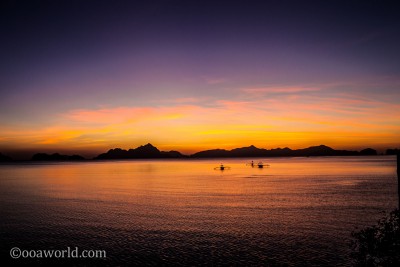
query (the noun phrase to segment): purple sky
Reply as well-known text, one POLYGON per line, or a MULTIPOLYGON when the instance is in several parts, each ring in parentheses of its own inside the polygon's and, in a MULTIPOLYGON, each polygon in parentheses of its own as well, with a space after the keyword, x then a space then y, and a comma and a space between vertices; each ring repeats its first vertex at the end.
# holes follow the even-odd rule
MULTIPOLYGON (((254 103, 240 110, 247 112, 265 113, 265 124, 269 124, 271 115, 281 113, 293 103, 318 107, 329 101, 338 101, 338 105, 327 112, 335 125, 348 118, 348 114, 340 114, 346 100, 348 109, 354 108, 363 113, 363 119, 373 118, 372 130, 353 130, 353 136, 362 131, 366 134, 382 130, 390 140, 382 143, 379 136, 372 137, 366 141, 379 146, 399 145, 399 109, 395 110, 400 102, 400 28, 399 5, 390 1, 234 1, 131 1, 6 1, 1 4, 0 27, 2 38, 0 53, 0 120, 3 133, 0 137, 0 150, 20 149, 28 143, 13 136, 34 130, 37 136, 55 127, 76 130, 76 125, 64 119, 69 114, 84 110, 90 111, 125 108, 129 110, 143 107, 161 109, 168 107, 180 109, 183 102, 203 109, 219 107, 221 101, 254 103), (272 101, 283 104, 266 111, 262 105, 272 101), (386 112, 390 113, 381 122, 378 118, 386 112)), ((317 110, 304 115, 304 120, 323 115, 326 111, 317 110)), ((211 127, 206 118, 192 116, 194 120, 199 120, 198 126, 211 127)), ((175 143, 158 137, 159 145, 173 148, 175 143)), ((298 127, 293 124, 278 128, 282 132, 292 132, 298 127)), ((50 148, 37 140, 32 139, 32 148, 50 148)), ((97 147, 101 149, 118 144, 106 140, 97 147)), ((313 135, 303 144, 308 144, 321 129, 309 128, 313 135)), ((139 143, 143 140, 133 134, 127 142, 139 143)), ((243 143, 240 138, 226 146, 243 143)), ((357 114, 352 114, 355 122, 360 120, 357 114)), ((67 145, 61 141, 54 148, 67 145)), ((186 141, 202 142, 200 138, 186 141)), ((158 127, 155 123, 146 130, 158 127)), ((82 135, 72 137, 79 141, 82 135)), ((284 145, 281 141, 272 144, 284 145)), ((352 142, 343 142, 344 147, 352 142)), ((278 122, 272 126, 281 127, 278 122)), ((337 140, 333 144, 342 144, 337 140)), ((296 145, 301 146, 301 139, 296 145)))

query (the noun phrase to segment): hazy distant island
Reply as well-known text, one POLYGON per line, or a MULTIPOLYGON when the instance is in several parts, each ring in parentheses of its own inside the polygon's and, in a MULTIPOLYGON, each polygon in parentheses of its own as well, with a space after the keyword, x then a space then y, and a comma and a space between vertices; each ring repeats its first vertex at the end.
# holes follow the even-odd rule
MULTIPOLYGON (((140 146, 136 148, 127 150, 119 148, 112 149, 93 158, 93 160, 131 159, 163 159, 196 158, 221 158, 258 157, 301 157, 324 156, 361 156, 378 155, 377 151, 371 148, 367 148, 360 151, 344 150, 336 150, 325 145, 313 146, 301 149, 291 149, 287 147, 283 148, 269 149, 258 148, 253 145, 246 147, 237 148, 229 150, 221 149, 216 149, 201 151, 190 155, 186 155, 176 151, 161 151, 156 147, 149 143, 148 144, 140 146)), ((44 153, 36 153, 31 157, 30 161, 78 161, 87 160, 83 156, 77 155, 64 155, 57 153, 50 154, 44 153)), ((7 162, 14 161, 10 156, 0 153, 0 162, 7 162)), ((397 155, 400 151, 397 147, 396 149, 387 149, 385 155, 397 155)))

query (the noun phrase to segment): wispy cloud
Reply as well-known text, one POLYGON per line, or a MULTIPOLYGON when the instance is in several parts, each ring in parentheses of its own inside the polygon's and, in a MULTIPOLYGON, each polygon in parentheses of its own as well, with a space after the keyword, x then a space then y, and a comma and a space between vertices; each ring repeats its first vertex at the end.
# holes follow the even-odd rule
POLYGON ((134 123, 149 120, 169 120, 184 117, 188 110, 192 108, 191 106, 179 106, 179 108, 173 107, 119 107, 103 109, 96 109, 84 110, 86 109, 73 110, 61 115, 63 117, 71 122, 76 122, 88 124, 98 124, 105 125, 127 123, 134 123))
POLYGON ((246 88, 241 89, 243 92, 251 94, 255 94, 274 93, 283 93, 285 94, 305 92, 319 91, 321 89, 317 87, 292 86, 277 87, 275 86, 269 86, 267 87, 246 88))
POLYGON ((277 92, 281 94, 264 97, 250 97, 246 100, 220 99, 205 103, 181 99, 158 106, 126 106, 92 109, 74 109, 57 116, 57 123, 49 123, 48 126, 29 129, 4 128, 0 137, 0 143, 6 142, 18 146, 29 145, 50 147, 54 146, 83 147, 102 147, 119 146, 127 148, 149 141, 154 142, 164 149, 176 149, 176 147, 184 147, 191 151, 198 149, 226 146, 232 147, 253 144, 265 147, 265 141, 271 147, 290 145, 296 147, 319 143, 346 145, 353 144, 381 144, 383 136, 391 144, 398 143, 400 132, 400 104, 389 103, 366 96, 354 95, 347 93, 318 94, 319 91, 312 87, 277 87, 273 88, 249 88, 251 92, 277 92), (302 94, 311 91, 316 94, 302 94))

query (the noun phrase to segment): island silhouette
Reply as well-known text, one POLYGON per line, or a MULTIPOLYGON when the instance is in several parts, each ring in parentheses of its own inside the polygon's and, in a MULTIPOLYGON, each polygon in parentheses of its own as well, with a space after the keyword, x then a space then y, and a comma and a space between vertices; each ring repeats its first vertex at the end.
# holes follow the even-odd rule
MULTIPOLYGON (((378 155, 377 151, 371 148, 367 148, 359 151, 351 150, 337 150, 325 145, 313 146, 307 148, 297 149, 291 149, 287 147, 270 149, 258 148, 253 145, 247 147, 235 148, 230 150, 222 149, 214 149, 201 151, 190 155, 183 154, 178 151, 161 151, 156 147, 149 143, 148 144, 140 146, 136 148, 127 150, 119 148, 114 148, 93 158, 93 160, 133 159, 168 159, 191 158, 234 158, 245 157, 249 158, 266 157, 302 157, 325 156, 363 156, 378 155)), ((57 153, 50 154, 44 153, 36 153, 31 157, 30 161, 77 161, 85 160, 87 159, 80 155, 64 155, 57 153)), ((0 162, 7 162, 14 161, 11 157, 0 153, 0 162)), ((385 155, 394 155, 398 153, 399 149, 395 148, 396 149, 387 149, 385 155)))
POLYGON ((8 156, 1 153, 0 154, 0 162, 3 162, 12 161, 12 158, 8 156))
POLYGON ((31 159, 31 160, 36 161, 68 161, 85 160, 85 158, 79 155, 71 155, 73 156, 66 155, 62 155, 58 153, 51 154, 43 153, 38 153, 34 155, 33 155, 31 159))
POLYGON ((164 152, 166 151, 161 151, 157 148, 149 143, 138 147, 134 149, 125 150, 120 148, 110 149, 108 152, 101 154, 93 159, 130 159, 151 158, 182 158, 186 156, 177 151, 172 151, 164 152))
POLYGON ((120 148, 111 149, 107 152, 101 154, 93 159, 128 159, 151 158, 224 158, 247 157, 296 157, 319 156, 347 156, 370 155, 377 155, 377 151, 371 148, 364 149, 360 151, 336 150, 325 145, 313 146, 308 148, 293 150, 289 148, 279 148, 268 150, 269 149, 258 148, 253 145, 246 147, 231 149, 233 150, 217 149, 207 150, 198 152, 191 155, 185 155, 177 151, 161 151, 151 144, 149 143, 134 149, 125 150, 120 148))

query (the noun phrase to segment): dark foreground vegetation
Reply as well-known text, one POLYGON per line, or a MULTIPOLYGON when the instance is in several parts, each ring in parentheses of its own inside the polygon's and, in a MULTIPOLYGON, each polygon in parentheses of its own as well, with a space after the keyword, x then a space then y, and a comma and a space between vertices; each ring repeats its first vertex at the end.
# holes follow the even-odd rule
POLYGON ((372 226, 352 233, 353 240, 351 244, 352 251, 352 257, 354 260, 354 266, 400 266, 400 211, 397 209, 378 221, 377 225, 372 226))

